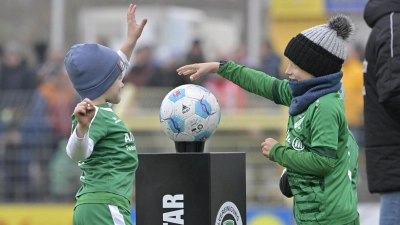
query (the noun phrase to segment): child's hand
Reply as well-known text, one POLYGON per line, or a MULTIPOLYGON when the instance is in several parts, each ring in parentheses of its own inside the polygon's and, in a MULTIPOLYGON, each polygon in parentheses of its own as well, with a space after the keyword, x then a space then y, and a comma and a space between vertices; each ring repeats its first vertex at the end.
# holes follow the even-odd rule
POLYGON ((201 63, 186 65, 181 67, 177 69, 178 74, 181 75, 186 75, 194 73, 194 74, 190 76, 190 78, 192 81, 197 79, 204 75, 217 72, 219 68, 219 62, 211 62, 207 63, 201 63))
POLYGON ((89 126, 94 116, 95 112, 95 107, 91 100, 87 98, 85 98, 82 102, 78 103, 74 110, 74 114, 78 122, 77 131, 77 137, 82 138, 85 134, 89 128, 89 126))
POLYGON ((262 144, 261 143, 263 155, 268 158, 269 158, 270 151, 275 144, 279 142, 272 138, 268 138, 266 139, 265 140, 262 144))
POLYGON ((143 19, 140 24, 137 24, 136 21, 135 15, 136 7, 138 6, 131 4, 130 5, 128 9, 127 16, 128 31, 127 34, 127 40, 131 41, 133 45, 138 40, 141 35, 144 28, 147 22, 147 19, 143 19))

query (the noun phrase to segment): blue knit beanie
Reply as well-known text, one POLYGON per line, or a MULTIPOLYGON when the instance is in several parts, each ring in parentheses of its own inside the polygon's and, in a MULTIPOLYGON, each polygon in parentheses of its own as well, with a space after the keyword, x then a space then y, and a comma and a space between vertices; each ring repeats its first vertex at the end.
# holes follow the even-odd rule
POLYGON ((82 99, 87 98, 91 100, 95 99, 107 91, 108 89, 115 81, 122 72, 122 61, 118 54, 111 49, 101 45, 95 44, 78 44, 71 47, 70 51, 66 55, 64 62, 67 72, 74 87, 82 99))

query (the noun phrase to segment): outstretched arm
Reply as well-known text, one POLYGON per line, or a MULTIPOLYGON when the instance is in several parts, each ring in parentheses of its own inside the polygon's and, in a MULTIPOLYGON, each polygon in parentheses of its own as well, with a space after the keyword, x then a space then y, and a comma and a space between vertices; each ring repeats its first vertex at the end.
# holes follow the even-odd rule
POLYGON ((288 106, 291 104, 292 98, 290 89, 286 81, 282 81, 265 74, 265 73, 248 68, 244 66, 238 65, 231 61, 230 61, 220 67, 220 63, 218 62, 201 63, 186 65, 177 69, 178 75, 190 75, 190 80, 195 80, 207 74, 216 73, 229 80, 246 90, 250 92, 264 97, 275 102, 274 103, 288 106))

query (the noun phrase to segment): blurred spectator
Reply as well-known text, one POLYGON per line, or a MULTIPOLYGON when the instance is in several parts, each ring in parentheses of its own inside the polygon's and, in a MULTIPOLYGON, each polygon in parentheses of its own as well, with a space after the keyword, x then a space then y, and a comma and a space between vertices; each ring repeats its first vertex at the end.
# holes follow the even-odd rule
POLYGON ((38 85, 36 74, 24 63, 24 59, 22 54, 22 50, 17 43, 10 43, 5 46, 3 61, 3 64, 1 65, 0 82, 0 91, 9 90, 33 90, 38 85))
POLYGON ((226 113, 230 114, 234 114, 240 112, 245 107, 246 101, 246 92, 241 88, 232 82, 220 76, 215 74, 211 74, 204 83, 204 87, 214 94, 218 101, 220 106, 226 113))
POLYGON ((45 82, 49 79, 53 79, 48 77, 48 76, 52 76, 53 70, 61 64, 63 64, 64 56, 65 55, 62 50, 51 49, 48 53, 48 55, 46 59, 41 63, 43 64, 38 65, 37 74, 38 78, 41 82, 45 82))
POLYGON ((259 70, 273 77, 280 79, 282 78, 280 74, 280 69, 282 61, 281 57, 276 53, 272 47, 271 43, 267 40, 261 44, 261 65, 259 70))
MULTIPOLYGON (((232 82, 216 74, 211 74, 207 76, 207 77, 204 83, 204 87, 214 94, 219 103, 220 107, 223 108, 224 112, 230 114, 234 114, 239 112, 245 108, 247 99, 247 95, 245 91, 241 88, 232 82)), ((223 60, 229 60, 228 55, 224 51, 218 50, 217 55, 218 60, 216 61, 223 60)))
POLYGON ((352 132, 359 146, 362 147, 364 146, 363 114, 363 97, 362 93, 363 87, 363 67, 362 63, 359 59, 359 56, 356 50, 354 45, 348 45, 347 52, 347 56, 345 61, 342 67, 343 76, 342 80, 344 88, 345 97, 344 99, 345 111, 348 124, 349 128, 352 132))
POLYGON ((58 202, 68 202, 73 201, 76 191, 81 185, 79 178, 81 172, 80 168, 76 166, 76 162, 70 158, 68 156, 65 151, 68 139, 64 139, 58 144, 57 149, 50 161, 49 170, 49 188, 52 199, 58 202))
MULTIPOLYGON (((2 69, 3 65, 2 67, 3 61, 3 53, 4 55, 3 48, 3 47, 0 43, 0 79, 1 81, 1 77, 4 75, 2 75, 3 73, 2 69)), ((0 90, 1 92, 1 88, 0 90)))
POLYGON ((44 75, 45 78, 38 88, 32 99, 32 105, 21 127, 21 134, 23 137, 21 144, 21 154, 28 160, 22 163, 38 169, 37 173, 32 175, 30 182, 33 187, 29 187, 37 192, 36 197, 40 198, 46 196, 47 184, 47 174, 49 159, 55 152, 60 141, 69 137, 71 130, 71 125, 70 118, 74 108, 78 101, 78 96, 72 86, 63 64, 58 64, 49 71, 49 74, 44 75))
POLYGON ((24 138, 20 132, 20 127, 26 113, 26 109, 29 104, 30 97, 37 85, 37 78, 35 73, 27 66, 21 49, 18 43, 11 42, 5 45, 4 51, 3 60, 0 66, 0 110, 2 129, 0 134, 3 147, 2 154, 2 160, 4 179, 5 186, 3 190, 6 201, 21 201, 29 198, 29 193, 28 176, 29 166, 26 162, 30 158, 21 151, 21 145, 24 138))
POLYGON ((148 86, 159 87, 176 87, 188 83, 186 76, 178 76, 176 70, 179 66, 179 61, 178 57, 169 52, 166 52, 160 59, 160 67, 161 65, 159 72, 153 74, 149 81, 148 86))
POLYGON ((138 48, 137 48, 134 54, 134 64, 131 68, 127 73, 124 79, 124 83, 129 83, 134 85, 135 86, 147 86, 151 77, 155 76, 155 74, 159 72, 157 67, 156 66, 153 62, 153 49, 149 46, 143 46, 138 48))
POLYGON ((4 54, 3 50, 4 52, 3 47, 0 43, 0 65, 3 57, 3 52, 4 54))
POLYGON ((39 86, 38 91, 40 95, 44 98, 46 106, 47 121, 51 128, 53 133, 61 137, 69 137, 71 130, 70 122, 69 124, 71 114, 75 106, 78 101, 78 96, 72 86, 72 84, 69 79, 63 64, 59 64, 54 66, 54 67, 41 85, 39 86))
POLYGON ((39 67, 40 66, 46 61, 47 50, 48 46, 46 42, 39 41, 34 44, 34 51, 36 58, 36 63, 39 67))
POLYGON ((3 193, 4 199, 5 202, 22 201, 26 200, 30 197, 29 190, 29 165, 26 163, 28 159, 27 156, 22 155, 20 149, 22 137, 17 124, 13 123, 8 123, 4 128, 4 133, 0 134, 2 147, 4 152, 0 158, 0 162, 3 175, 4 175, 4 179, 1 192, 3 193))
MULTIPOLYGON (((205 62, 205 59, 202 47, 202 44, 200 40, 199 39, 195 39, 192 43, 192 44, 185 58, 184 63, 185 64, 201 63, 205 62)), ((203 78, 203 77, 199 79, 191 82, 188 76, 184 76, 184 78, 187 82, 188 83, 192 83, 200 85, 202 85, 206 77, 203 78)))
POLYGON ((185 63, 191 63, 189 64, 196 63, 201 63, 205 62, 204 56, 200 40, 197 39, 193 41, 191 48, 190 47, 188 54, 187 52, 185 63))
POLYGON ((233 59, 230 59, 233 61, 238 64, 249 67, 252 67, 252 64, 249 59, 247 53, 247 48, 242 44, 238 46, 234 52, 233 59))

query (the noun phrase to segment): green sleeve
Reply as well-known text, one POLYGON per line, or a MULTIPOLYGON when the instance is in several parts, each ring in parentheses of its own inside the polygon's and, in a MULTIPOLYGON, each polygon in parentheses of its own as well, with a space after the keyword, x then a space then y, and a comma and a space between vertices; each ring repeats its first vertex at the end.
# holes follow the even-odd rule
POLYGON ((317 100, 315 104, 315 109, 311 121, 311 125, 310 129, 311 135, 311 150, 320 155, 332 158, 336 158, 338 142, 339 132, 340 114, 338 111, 337 104, 332 100, 325 99, 325 101, 321 101, 317 100))
MULTIPOLYGON (((103 124, 105 122, 101 115, 100 116, 99 110, 102 110, 98 108, 97 107, 95 115, 93 118, 89 128, 89 137, 94 143, 95 145, 102 137, 106 136, 107 132, 107 126, 103 124)), ((72 117, 72 124, 71 135, 74 130, 75 130, 77 125, 78 125, 78 122, 75 116, 73 114, 72 117)))
POLYGON ((322 104, 318 99, 312 109, 313 113, 311 121, 310 131, 311 137, 311 145, 309 146, 308 151, 297 151, 291 148, 277 145, 271 150, 270 159, 289 169, 306 174, 323 175, 329 173, 334 166, 336 160, 339 132, 340 115, 338 112, 337 104, 332 101, 324 101, 322 104))
POLYGON ((350 163, 351 181, 352 187, 355 193, 357 193, 358 177, 358 162, 359 152, 359 148, 356 142, 352 133, 350 131, 349 136, 348 143, 347 145, 349 149, 350 163))
POLYGON ((244 66, 238 65, 231 61, 229 61, 216 72, 221 75, 221 76, 231 81, 247 91, 266 98, 273 101, 278 104, 289 106, 291 104, 292 98, 290 89, 287 80, 280 80, 270 76, 262 72, 254 70, 244 66))
POLYGON ((73 134, 73 133, 76 128, 78 123, 75 117, 75 115, 73 115, 71 116, 72 122, 71 134, 73 134))
POLYGON ((319 155, 313 152, 302 151, 298 151, 291 148, 283 146, 278 143, 270 150, 269 160, 276 162, 282 166, 294 171, 305 174, 310 174, 319 176, 323 176, 329 173, 333 168, 335 163, 335 159, 319 155))
POLYGON ((95 116, 94 116, 90 125, 89 132, 89 138, 93 141, 94 145, 102 138, 106 136, 107 134, 107 127, 106 122, 104 117, 99 111, 103 109, 98 108, 97 107, 95 116))

